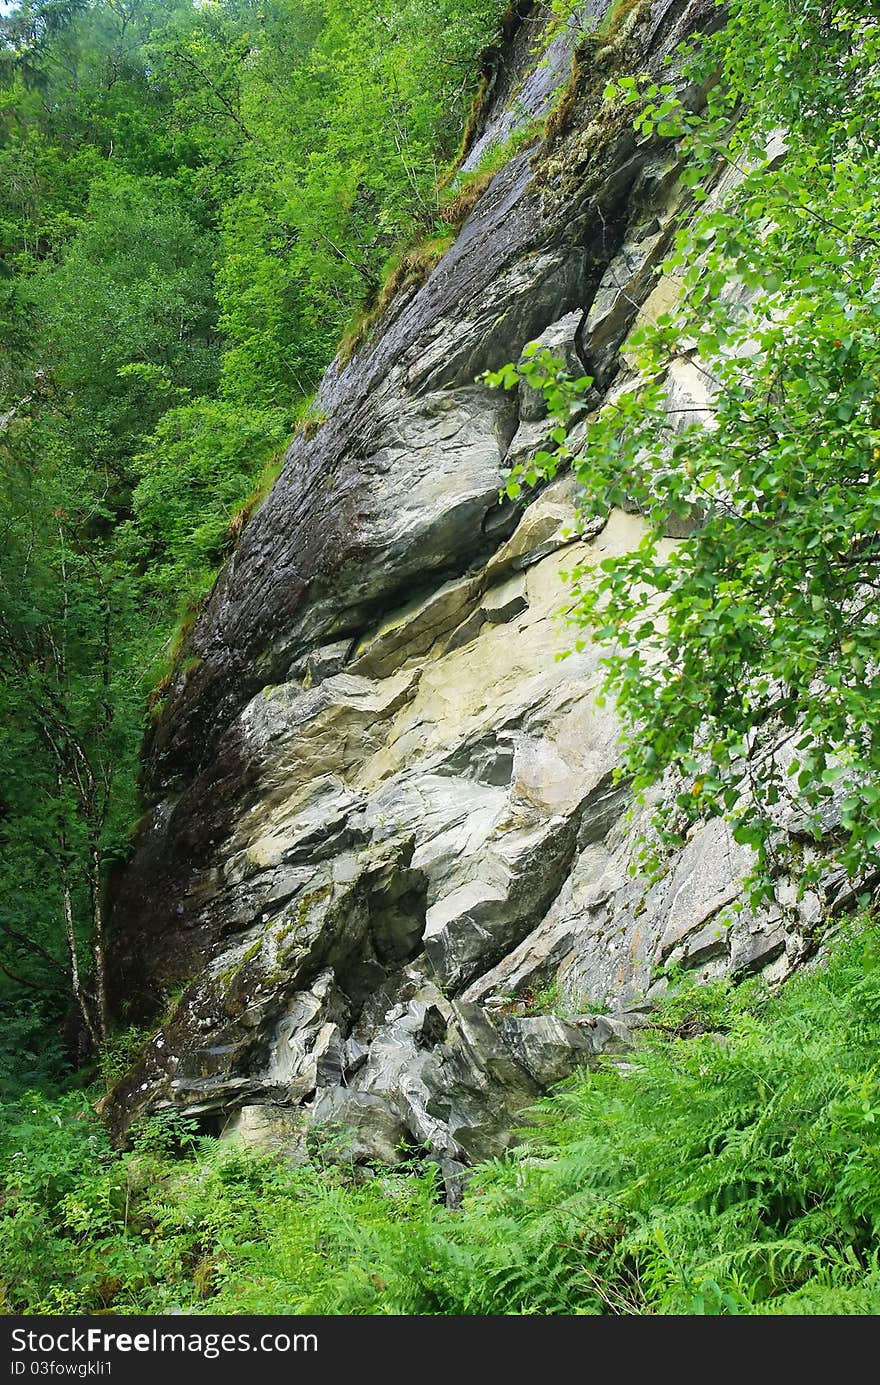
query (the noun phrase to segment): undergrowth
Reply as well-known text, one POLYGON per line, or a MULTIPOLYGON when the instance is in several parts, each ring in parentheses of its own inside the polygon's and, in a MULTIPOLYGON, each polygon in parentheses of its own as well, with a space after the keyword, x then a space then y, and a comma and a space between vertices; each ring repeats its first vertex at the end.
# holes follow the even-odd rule
POLYGON ((532 1111, 521 1146, 475 1169, 460 1212, 443 1207, 435 1168, 417 1160, 396 1170, 360 1169, 317 1148, 309 1165, 296 1168, 199 1135, 180 1117, 155 1118, 141 1127, 129 1152, 115 1153, 80 1092, 51 1099, 31 1093, 4 1100, 0 1125, 0 1273, 5 1311, 25 1313, 162 1313, 174 1308, 217 1314, 276 1313, 438 1315, 873 1314, 880 1311, 880 1075, 880 929, 864 919, 839 938, 831 955, 772 994, 759 985, 696 987, 680 979, 628 1061, 581 1072, 532 1111))

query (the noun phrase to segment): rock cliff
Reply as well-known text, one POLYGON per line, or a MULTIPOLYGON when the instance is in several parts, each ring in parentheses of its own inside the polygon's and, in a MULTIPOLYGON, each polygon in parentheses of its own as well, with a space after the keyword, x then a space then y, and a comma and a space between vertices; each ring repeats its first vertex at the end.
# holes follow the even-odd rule
MULTIPOLYGON (((502 1149, 518 1112, 576 1065, 623 1046, 647 1007, 658 966, 674 959, 704 975, 762 969, 781 976, 801 955, 810 910, 740 915, 732 926, 718 918, 737 895, 748 858, 718 823, 703 827, 651 888, 630 873, 640 824, 615 773, 619 755, 614 711, 596 706, 597 657, 589 650, 566 659, 566 571, 638 542, 640 516, 616 512, 600 532, 576 532, 574 482, 565 475, 521 504, 499 503, 505 470, 541 445, 547 430, 540 397, 489 390, 474 381, 539 339, 596 381, 595 402, 627 382, 626 339, 637 317, 662 311, 676 291, 658 269, 687 205, 674 145, 634 134, 628 112, 603 104, 602 89, 615 72, 660 71, 683 37, 718 21, 709 0, 637 0, 605 20, 598 0, 545 48, 540 15, 522 6, 464 170, 523 122, 551 116, 546 138, 512 157, 480 197, 455 242, 422 285, 401 294, 350 363, 331 366, 315 404, 317 435, 296 437, 273 492, 245 529, 204 610, 146 753, 145 788, 150 808, 134 857, 116 888, 113 986, 134 1015, 166 1017, 105 1108, 117 1132, 143 1113, 173 1106, 256 1142, 296 1151, 308 1122, 343 1126, 357 1158, 392 1159, 407 1145, 426 1149, 453 1182, 462 1164, 502 1149)), ((696 408, 706 400, 698 368, 684 361, 669 375, 670 407, 696 408)))

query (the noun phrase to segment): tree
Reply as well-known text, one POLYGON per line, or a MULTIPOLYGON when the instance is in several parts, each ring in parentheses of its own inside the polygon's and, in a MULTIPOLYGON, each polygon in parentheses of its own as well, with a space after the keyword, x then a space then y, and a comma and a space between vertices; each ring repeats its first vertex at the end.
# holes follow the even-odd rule
POLYGON ((732 0, 728 26, 690 59, 693 80, 716 76, 707 110, 699 118, 685 111, 672 88, 630 78, 607 88, 606 101, 633 103, 639 130, 679 140, 691 160, 686 177, 697 207, 663 268, 682 282, 678 307, 639 329, 630 344, 640 353, 640 380, 603 407, 578 447, 568 441, 567 423, 590 381, 571 381, 540 357, 491 378, 508 385, 521 374, 545 389, 558 417, 557 447, 510 477, 510 494, 567 463, 576 471, 587 515, 634 501, 646 518, 645 536, 636 551, 574 572, 575 621, 603 647, 606 687, 617 699, 627 732, 626 769, 640 791, 671 774, 680 787, 662 816, 662 836, 675 842, 697 818, 727 814, 737 839, 757 849, 754 898, 766 897, 782 864, 794 865, 805 886, 833 861, 864 882, 880 871, 880 246, 880 23, 859 4, 810 0, 799 6, 732 0), (712 425, 671 411, 665 388, 669 365, 695 348, 710 386, 712 425), (718 164, 739 170, 740 183, 721 204, 705 203, 718 164), (693 537, 673 546, 663 539, 671 516, 694 523, 693 537), (785 131, 786 157, 767 160, 768 138, 785 131), (813 861, 793 862, 803 840, 822 844, 813 861))
POLYGON ((40 992, 66 984, 94 1048, 106 1039, 110 1025, 105 966, 106 930, 104 892, 107 861, 124 847, 125 826, 132 809, 132 766, 142 725, 136 689, 126 685, 127 645, 137 630, 130 592, 117 567, 88 534, 101 504, 85 477, 58 458, 50 473, 37 474, 21 466, 22 443, 16 460, 5 449, 2 493, 3 527, 0 560, 0 761, 4 769, 0 838, 4 887, 0 926, 0 970, 19 985, 40 992))

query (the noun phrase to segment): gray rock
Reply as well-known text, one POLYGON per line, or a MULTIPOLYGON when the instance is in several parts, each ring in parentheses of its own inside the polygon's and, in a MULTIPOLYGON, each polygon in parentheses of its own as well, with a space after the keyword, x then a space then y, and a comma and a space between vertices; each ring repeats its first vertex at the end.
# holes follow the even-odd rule
POLYGON ((424 656, 449 629, 455 626, 476 597, 478 585, 474 578, 464 578, 445 584, 425 598, 417 598, 393 614, 376 629, 368 633, 358 644, 351 667, 351 672, 374 677, 385 677, 407 661, 424 656))
POLYGON ((752 927, 747 925, 736 927, 732 932, 730 951, 730 970, 736 976, 760 970, 784 954, 786 947, 786 932, 782 919, 770 920, 765 918, 753 922, 752 927))
MULTIPOLYGON (((145 755, 146 821, 116 892, 112 965, 115 990, 147 1010, 163 986, 190 981, 174 1009, 104 1105, 117 1137, 145 1111, 178 1108, 265 1147, 299 1151, 303 1121, 348 1132, 350 1158, 394 1162, 403 1144, 423 1149, 441 1168, 454 1201, 468 1162, 504 1150, 525 1108, 573 1068, 622 1049, 664 962, 676 959, 702 977, 760 969, 777 979, 802 958, 820 910, 844 905, 849 886, 840 880, 777 915, 732 914, 750 858, 718 823, 701 827, 651 886, 637 875, 638 844, 650 804, 629 813, 614 708, 598 705, 599 651, 590 644, 572 655, 567 573, 633 550, 645 532, 642 518, 620 512, 579 529, 575 478, 565 473, 512 504, 499 498, 507 473, 548 442, 542 395, 491 390, 474 380, 538 340, 600 386, 590 408, 634 384, 633 322, 669 310, 678 289, 657 270, 682 210, 675 155, 663 141, 635 139, 586 83, 568 135, 510 159, 482 195, 449 251, 418 290, 399 297, 356 356, 329 369, 315 405, 328 419, 313 440, 295 439, 279 482, 244 532, 190 638, 196 663, 176 678, 145 755), (567 1017, 525 1014, 526 998, 553 985, 567 1017)), ((545 19, 537 8, 516 32, 466 168, 528 115, 544 112, 567 67, 578 29, 604 11, 595 0, 553 36, 545 66, 531 53, 545 19)), ((620 33, 640 71, 669 75, 663 58, 707 18, 697 0, 633 8, 620 33)), ((670 365, 665 388, 673 422, 712 411, 704 376, 686 353, 670 365)), ((589 445, 589 416, 582 412, 576 437, 589 445)), ((684 542, 699 513, 675 526, 684 542)))
POLYGON ((351 639, 344 639, 311 651, 303 658, 293 664, 287 674, 287 681, 301 681, 306 688, 316 685, 325 679, 343 671, 351 651, 352 645, 351 639))
POLYGON ((220 1137, 224 1142, 239 1143, 260 1153, 276 1154, 292 1167, 300 1166, 309 1162, 306 1137, 307 1123, 301 1111, 267 1104, 247 1104, 240 1107, 226 1123, 220 1137))
POLYGON ((321 1092, 310 1110, 311 1125, 329 1141, 324 1151, 344 1160, 367 1161, 395 1164, 405 1156, 409 1146, 405 1127, 381 1098, 362 1092, 334 1086, 321 1092))
MULTIPOLYGON (((570 374, 578 378, 585 373, 577 344, 578 334, 584 314, 581 310, 575 310, 549 326, 527 347, 529 355, 541 356, 548 355, 570 374)), ((547 406, 543 391, 535 388, 522 379, 518 388, 519 416, 522 423, 527 424, 543 420, 547 414, 547 406)))
POLYGON ((518 1063, 533 1079, 539 1089, 546 1089, 570 1074, 575 1067, 587 1064, 599 1054, 618 1052, 631 1047, 631 1038, 625 1024, 602 1017, 582 1017, 574 1022, 550 1016, 508 1017, 501 1026, 505 1041, 518 1063))
POLYGON ((490 842, 473 867, 474 878, 454 889, 428 909, 423 942, 426 955, 435 975, 445 987, 458 988, 519 941, 534 917, 541 914, 563 881, 574 844, 573 824, 557 817, 541 823, 519 825, 515 820, 490 842))
POLYGON ((495 624, 506 624, 528 607, 528 599, 525 578, 520 575, 515 575, 497 587, 491 589, 483 599, 481 607, 487 620, 495 624))
POLYGON ((750 849, 736 844, 726 823, 716 820, 698 830, 687 844, 668 881, 661 886, 665 923, 660 943, 661 956, 667 956, 674 946, 702 927, 704 923, 738 898, 743 878, 753 866, 754 857, 750 849))
POLYGON ((588 373, 601 383, 606 383, 613 372, 616 353, 654 282, 657 270, 668 249, 670 235, 658 227, 652 234, 645 235, 638 232, 626 242, 606 270, 588 314, 577 336, 577 348, 587 368, 580 373, 588 373))

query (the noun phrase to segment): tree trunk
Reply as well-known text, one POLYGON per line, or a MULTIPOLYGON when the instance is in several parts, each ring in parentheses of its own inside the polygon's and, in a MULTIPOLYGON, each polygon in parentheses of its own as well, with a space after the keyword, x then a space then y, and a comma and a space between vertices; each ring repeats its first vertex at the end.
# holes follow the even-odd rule
POLYGON ((79 969, 79 961, 74 926, 71 894, 66 866, 61 865, 64 923, 70 961, 72 991, 82 1017, 84 1025, 94 1048, 97 1049, 100 1041, 91 1016, 88 998, 83 987, 79 969))
POLYGON ((92 932, 91 945, 95 995, 97 1008, 97 1025, 100 1042, 105 1042, 109 1034, 109 1010, 107 998, 106 974, 105 924, 101 885, 101 850, 98 842, 94 839, 89 846, 89 885, 92 908, 92 932))

